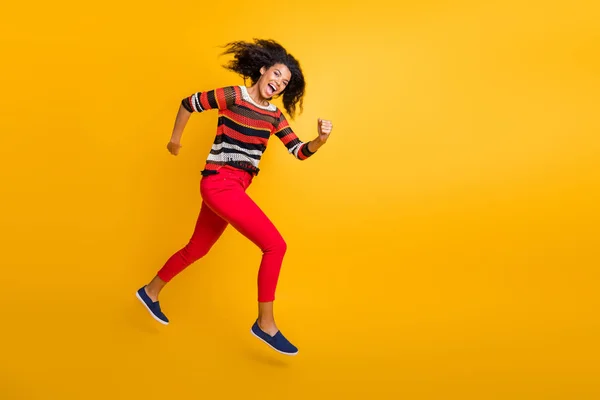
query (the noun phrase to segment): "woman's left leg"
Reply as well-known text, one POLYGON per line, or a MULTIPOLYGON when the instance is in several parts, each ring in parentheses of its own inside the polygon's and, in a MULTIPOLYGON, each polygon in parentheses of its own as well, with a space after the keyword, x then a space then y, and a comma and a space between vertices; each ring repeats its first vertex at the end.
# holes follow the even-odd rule
POLYGON ((262 303, 274 302, 276 289, 282 264, 287 248, 287 244, 278 230, 262 210, 248 195, 245 191, 247 186, 241 177, 235 172, 230 173, 224 172, 224 176, 216 176, 203 180, 201 188, 204 203, 216 214, 243 235, 254 243, 263 253, 259 267, 257 280, 258 292, 258 301, 262 303))
POLYGON ((246 193, 250 180, 244 173, 230 171, 222 169, 220 174, 203 180, 201 188, 204 201, 212 210, 230 225, 260 248, 263 253, 259 267, 257 281, 258 292, 259 314, 256 322, 252 328, 252 332, 258 337, 277 350, 286 354, 297 354, 297 349, 286 340, 276 326, 273 314, 273 303, 282 264, 287 248, 287 244, 278 230, 262 210, 246 193))

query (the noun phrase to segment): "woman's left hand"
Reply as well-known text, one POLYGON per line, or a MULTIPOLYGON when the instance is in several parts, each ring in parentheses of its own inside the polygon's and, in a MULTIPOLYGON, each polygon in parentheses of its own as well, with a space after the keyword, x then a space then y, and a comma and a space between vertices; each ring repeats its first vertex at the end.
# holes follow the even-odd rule
POLYGON ((328 120, 318 119, 318 128, 319 140, 323 143, 325 143, 329 137, 333 127, 332 122, 328 120))

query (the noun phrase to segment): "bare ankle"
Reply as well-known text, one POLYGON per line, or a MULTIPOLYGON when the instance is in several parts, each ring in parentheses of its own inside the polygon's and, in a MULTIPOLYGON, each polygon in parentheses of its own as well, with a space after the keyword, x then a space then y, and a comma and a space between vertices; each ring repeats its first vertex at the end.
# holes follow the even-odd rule
POLYGON ((159 294, 166 284, 166 282, 161 279, 157 276, 155 276, 152 280, 145 288, 146 292, 148 295, 153 301, 157 301, 158 299, 159 294))
POLYGON ((147 286, 146 285, 145 290, 148 296, 153 301, 157 301, 158 299, 159 291, 153 290, 149 287, 151 286, 147 286))
POLYGON ((276 332, 277 334, 278 329, 274 321, 275 320, 270 319, 262 318, 259 317, 258 322, 260 329, 267 333, 273 336, 276 332))

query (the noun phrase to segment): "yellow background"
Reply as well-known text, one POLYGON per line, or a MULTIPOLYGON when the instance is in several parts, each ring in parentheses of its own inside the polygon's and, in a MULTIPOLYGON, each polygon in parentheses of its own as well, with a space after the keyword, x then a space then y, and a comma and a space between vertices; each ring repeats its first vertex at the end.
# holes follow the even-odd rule
POLYGON ((482 2, 284 1, 272 2, 11 2, 0 13, 1 74, 2 230, 0 399, 348 399, 591 399, 600 397, 598 295, 600 252, 600 142, 599 133, 600 49, 599 7, 591 1, 549 2, 506 1, 482 2), (188 269, 164 290, 161 300, 172 325, 165 327, 153 321, 133 295, 190 236, 199 206, 199 173, 214 137, 216 112, 192 116, 179 158, 165 151, 180 99, 196 91, 243 82, 221 67, 220 44, 255 37, 276 38, 301 60, 308 82, 304 114, 291 123, 303 140, 315 138, 317 117, 332 119, 335 129, 328 144, 312 159, 299 163, 274 139, 261 164, 262 171, 249 191, 282 231, 289 245, 278 289, 276 316, 280 328, 301 350, 296 359, 273 353, 248 333, 256 314, 256 272, 261 253, 231 228, 206 258, 188 269))

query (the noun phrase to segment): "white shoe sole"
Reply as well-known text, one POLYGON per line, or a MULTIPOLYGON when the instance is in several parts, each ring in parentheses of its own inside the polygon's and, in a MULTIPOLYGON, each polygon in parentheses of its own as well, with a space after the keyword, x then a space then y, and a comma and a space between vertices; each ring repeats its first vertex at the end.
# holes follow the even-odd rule
POLYGON ((154 315, 154 314, 149 308, 140 296, 138 292, 136 292, 136 296, 138 299, 142 304, 148 311, 153 318, 160 323, 164 325, 168 325, 170 323, 163 321, 154 315))
POLYGON ((250 329, 250 333, 257 338, 263 343, 264 343, 277 352, 284 355, 290 356, 294 356, 298 354, 298 350, 294 353, 289 353, 283 352, 275 348, 267 342, 265 341, 257 335, 256 335, 252 329, 250 329))

